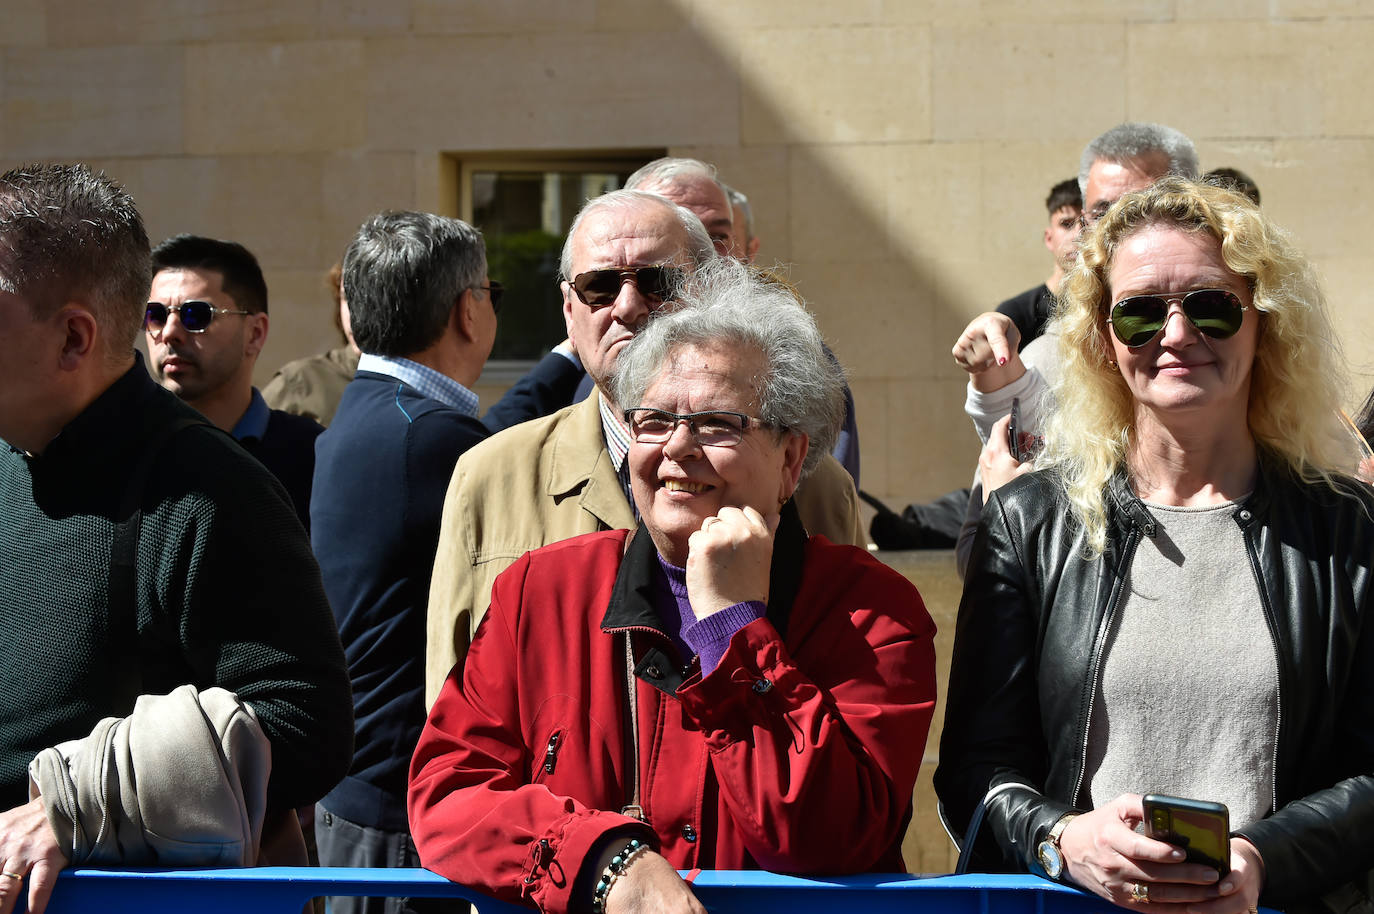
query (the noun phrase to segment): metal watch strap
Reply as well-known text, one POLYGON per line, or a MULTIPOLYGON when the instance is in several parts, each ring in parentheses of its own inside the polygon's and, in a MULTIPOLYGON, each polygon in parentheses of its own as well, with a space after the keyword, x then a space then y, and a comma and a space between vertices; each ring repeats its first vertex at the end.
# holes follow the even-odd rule
POLYGON ((1047 839, 1056 849, 1062 852, 1061 843, 1062 836, 1067 827, 1080 813, 1075 812, 1069 812, 1061 816, 1054 824, 1051 828, 1048 834, 1047 839))

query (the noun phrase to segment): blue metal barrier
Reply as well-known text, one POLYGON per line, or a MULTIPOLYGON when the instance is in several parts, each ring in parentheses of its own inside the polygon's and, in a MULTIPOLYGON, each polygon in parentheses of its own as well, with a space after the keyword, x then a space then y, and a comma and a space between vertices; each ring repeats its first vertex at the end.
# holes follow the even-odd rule
MULTIPOLYGON (((48 910, 52 914, 99 911, 103 914, 154 914, 174 911, 195 914, 299 914, 308 900, 321 895, 383 897, 394 896, 463 898, 477 902, 481 914, 526 914, 530 910, 502 903, 422 869, 377 869, 268 867, 241 869, 193 870, 73 870, 61 874, 48 910)), ((753 871, 703 871, 696 876, 693 889, 711 914, 846 914, 851 911, 878 914, 1103 914, 1122 911, 1094 896, 1031 876, 862 876, 810 879, 753 871)))

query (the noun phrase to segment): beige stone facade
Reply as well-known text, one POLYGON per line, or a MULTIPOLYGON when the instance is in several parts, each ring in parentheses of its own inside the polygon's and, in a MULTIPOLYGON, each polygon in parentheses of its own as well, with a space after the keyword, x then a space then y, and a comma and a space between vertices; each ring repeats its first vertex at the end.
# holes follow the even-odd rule
POLYGON ((0 165, 43 159, 90 160, 126 183, 143 207, 154 239, 185 230, 242 240, 264 260, 273 297, 273 331, 260 371, 330 343, 322 276, 361 219, 380 208, 422 208, 459 215, 458 162, 476 156, 658 149, 710 159, 755 202, 763 259, 787 262, 849 372, 858 405, 865 489, 896 501, 931 497, 967 482, 977 443, 960 410, 962 380, 947 351, 966 319, 1042 279, 1048 262, 1038 239, 1047 187, 1072 173, 1084 141, 1122 119, 1159 120, 1196 138, 1204 166, 1237 165, 1258 179, 1268 208, 1296 234, 1323 270, 1360 388, 1374 383, 1374 313, 1361 304, 1373 269, 1374 63, 1365 51, 1374 37, 1374 7, 1354 0, 1167 0, 1012 2, 1008 0, 509 0, 413 0, 399 3, 287 0, 264 4, 227 0, 7 0, 0 50, 0 165))
MULTIPOLYGON (((1235 165, 1257 178, 1267 207, 1319 263, 1361 394, 1374 382, 1374 78, 1374 6, 1364 0, 697 0, 271 0, 5 0, 0 40, 0 167, 37 159, 88 160, 124 182, 141 205, 154 240, 183 230, 240 240, 261 257, 272 293, 272 333, 259 372, 334 344, 323 277, 363 217, 383 208, 417 208, 460 215, 459 166, 464 159, 656 149, 712 160, 754 203, 763 259, 787 263, 851 376, 861 432, 864 488, 899 504, 968 484, 977 440, 962 412, 963 379, 948 352, 967 319, 1041 280, 1050 266, 1040 240, 1047 189, 1076 171, 1078 153, 1089 138, 1123 120, 1158 120, 1196 139, 1204 168, 1235 165)), ((958 589, 945 555, 911 568, 941 626, 941 663, 946 669, 958 589)), ((948 846, 934 824, 927 771, 909 850, 913 870, 947 868, 948 846)))

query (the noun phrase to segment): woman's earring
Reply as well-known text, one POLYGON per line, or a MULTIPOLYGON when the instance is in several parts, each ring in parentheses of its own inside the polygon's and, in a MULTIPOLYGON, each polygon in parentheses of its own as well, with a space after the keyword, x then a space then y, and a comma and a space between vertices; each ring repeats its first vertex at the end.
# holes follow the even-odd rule
POLYGON ((1108 359, 1107 362, 1112 371, 1118 371, 1119 369, 1118 363, 1114 360, 1108 359))

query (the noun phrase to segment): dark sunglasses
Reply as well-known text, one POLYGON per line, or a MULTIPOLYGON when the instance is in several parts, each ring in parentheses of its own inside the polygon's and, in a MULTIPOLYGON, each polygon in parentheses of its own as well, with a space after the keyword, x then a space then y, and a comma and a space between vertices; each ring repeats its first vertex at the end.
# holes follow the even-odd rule
POLYGON ((580 300, 588 306, 595 308, 614 304, 626 279, 632 280, 642 296, 660 301, 668 300, 673 296, 683 277, 683 271, 676 267, 664 265, 632 269, 605 269, 582 272, 572 279, 571 285, 580 300))
POLYGON ((188 300, 177 306, 169 306, 156 302, 150 302, 146 305, 144 324, 145 329, 154 332, 162 330, 171 314, 178 314, 182 325, 185 330, 192 333, 201 333, 206 331, 216 314, 248 315, 252 312, 241 310, 216 308, 210 302, 198 300, 188 300))
POLYGON ((494 312, 495 314, 499 314, 501 302, 504 292, 504 288, 500 282, 492 280, 487 286, 478 286, 477 288, 487 292, 494 312))
POLYGON ((1142 295, 1125 298, 1115 304, 1107 321, 1118 339, 1129 348, 1137 348, 1148 344, 1162 331, 1172 303, 1178 301, 1186 318, 1199 332, 1214 339, 1226 339, 1237 333, 1242 325, 1244 311, 1248 310, 1232 292, 1219 289, 1203 289, 1189 292, 1181 296, 1142 295))

